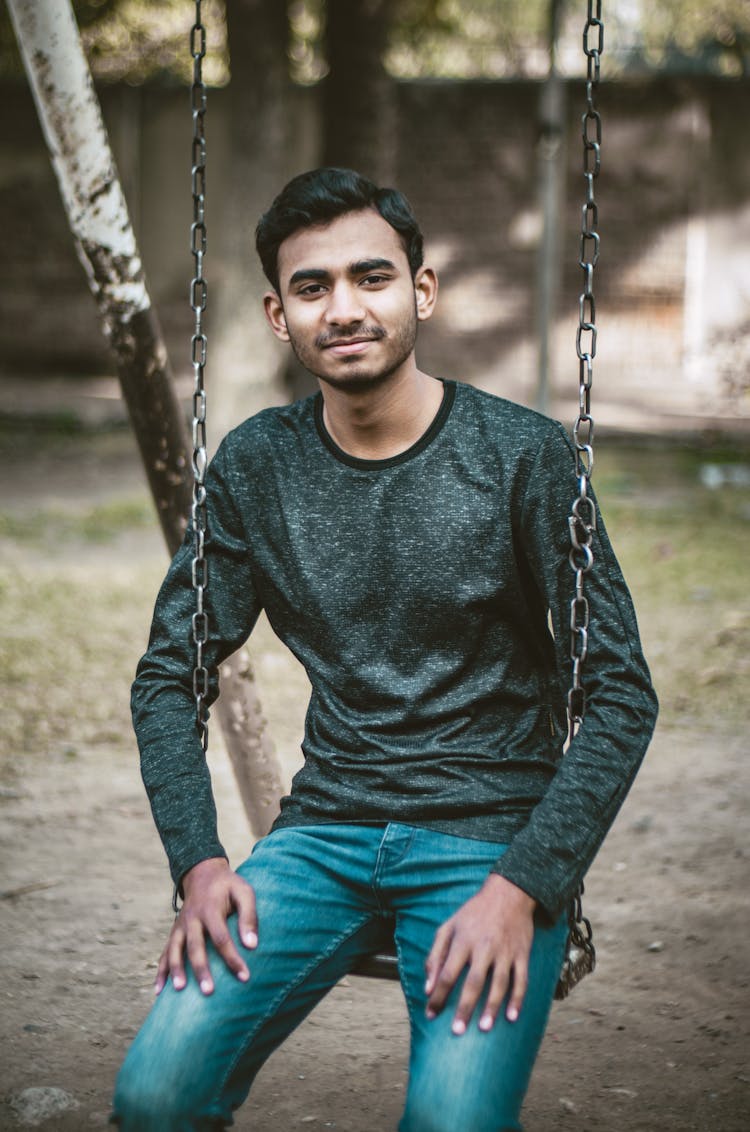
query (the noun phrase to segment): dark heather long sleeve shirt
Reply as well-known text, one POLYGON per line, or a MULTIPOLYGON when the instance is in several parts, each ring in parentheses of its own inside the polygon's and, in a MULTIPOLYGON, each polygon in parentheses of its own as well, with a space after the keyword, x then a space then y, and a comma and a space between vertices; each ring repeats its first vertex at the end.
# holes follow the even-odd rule
MULTIPOLYGON (((463 383, 445 382, 442 406, 430 428, 409 450, 386 460, 362 460, 342 452, 324 428, 321 395, 259 413, 227 436, 207 475, 210 646, 207 659, 212 670, 247 639, 262 608, 276 633, 306 668, 312 687, 303 743, 304 760, 274 828, 325 822, 404 823, 510 845, 494 869, 537 899, 548 915, 556 915, 573 895, 632 782, 654 728, 656 704, 629 594, 600 519, 594 542, 595 563, 584 584, 590 605, 589 653, 585 668, 587 711, 581 730, 564 754, 565 707, 570 678, 570 604, 574 588, 567 518, 577 489, 572 448, 559 423, 463 383)), ((175 882, 203 858, 225 855, 219 840, 209 776, 195 724, 192 688, 192 543, 189 531, 159 592, 148 650, 140 663, 133 691, 133 710, 144 779, 175 882)))

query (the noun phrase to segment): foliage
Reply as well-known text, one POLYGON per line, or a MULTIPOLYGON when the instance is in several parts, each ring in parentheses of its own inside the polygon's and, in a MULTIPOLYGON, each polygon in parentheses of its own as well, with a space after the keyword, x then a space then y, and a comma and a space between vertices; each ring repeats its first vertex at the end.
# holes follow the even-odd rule
MULTIPOLYGON (((154 77, 175 77, 187 82, 192 74, 192 60, 189 52, 190 30, 194 21, 194 6, 182 0, 103 0, 100 5, 88 3, 74 5, 78 18, 80 8, 99 7, 99 17, 81 25, 82 40, 93 72, 97 78, 108 81, 125 80, 131 83, 139 83, 154 77)), ((225 10, 223 0, 206 0, 203 6, 203 21, 207 31, 207 55, 205 65, 205 79, 216 86, 225 83, 228 77, 225 10)))
POLYGON ((387 60, 388 67, 397 77, 424 77, 433 75, 454 78, 469 78, 527 74, 546 70, 546 29, 549 0, 507 0, 500 8, 495 0, 396 0, 392 41, 387 60))
MULTIPOLYGON (((194 20, 194 5, 187 0, 73 0, 73 8, 92 72, 97 80, 108 82, 124 81, 133 84, 155 79, 188 82, 192 74, 192 62, 189 50, 190 29, 194 20)), ((204 68, 205 79, 213 85, 223 85, 228 79, 228 64, 226 34, 225 0, 203 0, 203 20, 207 29, 207 55, 204 68)), ((4 6, 0 10, 0 75, 18 75, 22 70, 8 14, 4 6)))
POLYGON ((310 85, 322 79, 328 71, 322 50, 323 31, 325 22, 325 0, 290 0, 289 7, 290 31, 290 46, 289 50, 290 70, 292 79, 302 85, 310 85))
POLYGON ((657 67, 691 63, 695 70, 710 70, 729 75, 750 75, 750 4, 745 0, 660 0, 656 4, 644 5, 643 20, 643 41, 645 58, 657 67))
MULTIPOLYGON (((548 26, 553 0, 450 0, 395 0, 392 44, 387 63, 393 74, 403 77, 424 77, 435 75, 458 78, 545 74, 547 67, 548 26)), ((633 0, 626 4, 603 4, 605 31, 604 72, 697 71, 733 75, 750 73, 750 4, 745 0, 633 0)), ((562 72, 580 72, 581 34, 587 11, 586 0, 559 0, 562 16, 559 46, 562 72)))
MULTIPOLYGON (((385 62, 394 77, 482 78, 545 74, 548 60, 547 43, 550 0, 391 0, 390 44, 385 62)), ((650 72, 655 70, 706 72, 730 76, 750 74, 750 4, 745 0, 631 0, 626 4, 605 4, 605 74, 650 72)), ((188 81, 191 64, 187 44, 195 10, 190 0, 74 0, 74 8, 94 76, 99 80, 138 83, 155 78, 188 81)), ((294 81, 315 84, 328 72, 323 47, 326 0, 287 0, 290 24, 289 67, 294 81)), ((211 84, 224 84, 229 78, 225 9, 227 0, 203 0, 204 17, 210 38, 205 75, 211 84)), ((575 73, 580 72, 581 32, 586 12, 586 0, 561 0, 564 16, 560 39, 561 70, 575 73)), ((5 7, 0 10, 0 74, 21 73, 5 7)))

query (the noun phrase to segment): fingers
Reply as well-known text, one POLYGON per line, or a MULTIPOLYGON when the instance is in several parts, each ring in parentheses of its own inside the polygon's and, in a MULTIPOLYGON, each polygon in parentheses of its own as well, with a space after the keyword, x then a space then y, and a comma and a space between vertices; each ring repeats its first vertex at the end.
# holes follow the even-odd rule
POLYGON ((168 973, 171 977, 172 984, 176 990, 182 990, 186 984, 186 976, 184 966, 185 933, 182 924, 178 918, 172 928, 162 960, 166 978, 168 973))
MULTIPOLYGON (((237 949, 227 924, 226 920, 218 918, 207 920, 206 929, 217 952, 231 972, 241 981, 246 982, 250 977, 249 969, 237 949)), ((190 960, 204 994, 212 993, 213 984, 207 964, 205 978, 201 979, 194 963, 192 953, 189 948, 190 960)))
MULTIPOLYGON (((492 1029, 506 993, 509 981, 508 971, 497 964, 493 970, 486 1002, 479 1021, 479 1028, 486 1032, 492 1029)), ((506 1016, 511 1021, 516 1020, 511 1018, 506 1011, 506 1016)))
MULTIPOLYGON (((202 993, 206 995, 213 993, 214 984, 210 969, 206 949, 203 925, 196 917, 190 917, 187 922, 186 935, 187 952, 191 967, 198 983, 202 993)), ((173 969, 173 984, 177 990, 184 988, 185 979, 181 978, 179 986, 173 969)))
MULTIPOLYGON (((425 985, 425 992, 428 996, 426 1011, 427 1019, 433 1019, 443 1008, 457 980, 471 958, 472 950, 462 939, 456 928, 456 922, 452 919, 445 922, 437 931, 433 945, 426 962, 427 977, 425 985)), ((463 1033, 466 1028, 459 1026, 454 1032, 463 1033)), ((482 992, 480 987, 477 994, 482 992)))
POLYGON ((429 997, 427 1012, 428 1017, 434 1017, 443 1004, 447 993, 441 984, 440 990, 436 992, 437 985, 440 979, 445 961, 450 949, 453 931, 451 921, 447 921, 440 927, 436 933, 432 948, 425 962, 426 977, 425 992, 429 997))
POLYGON ((514 957, 491 946, 489 940, 462 945, 459 935, 449 921, 438 932, 426 964, 428 973, 425 990, 428 995, 426 1015, 431 1020, 440 1013, 459 978, 466 972, 452 1023, 452 1032, 459 1036, 465 1033, 489 979, 489 990, 478 1024, 482 1032, 491 1030, 510 988, 505 1014, 508 1021, 515 1022, 519 1017, 528 984, 528 953, 523 949, 514 957))
POLYGON ((518 1019, 528 985, 528 964, 525 958, 519 959, 514 963, 511 995, 506 1010, 506 1017, 511 1023, 518 1019))
POLYGON ((154 984, 154 992, 156 995, 160 994, 167 982, 169 971, 167 948, 162 951, 157 968, 157 973, 154 984))
POLYGON ((154 988, 158 995, 170 978, 175 990, 181 991, 187 984, 185 965, 186 955, 202 993, 206 995, 213 993, 215 985, 208 958, 207 941, 211 941, 221 959, 231 972, 243 983, 250 978, 249 969, 232 936, 227 920, 233 908, 237 911, 238 918, 237 925, 241 940, 246 947, 255 948, 258 942, 258 931, 254 892, 250 886, 235 874, 223 874, 217 886, 209 885, 207 889, 189 894, 173 926, 166 946, 159 960, 154 988))
POLYGON ((459 1036, 464 1034, 485 986, 490 965, 490 955, 475 956, 465 978, 452 1024, 452 1032, 459 1036))
MULTIPOLYGON (((528 984, 528 969, 526 959, 520 956, 511 964, 499 958, 494 959, 490 951, 474 954, 466 972, 452 1024, 452 1031, 457 1037, 465 1033, 489 979, 489 990, 478 1024, 482 1031, 487 1032, 492 1029, 510 986, 505 1016, 509 1022, 516 1022, 520 1014, 528 984)), ((466 959, 462 960, 457 952, 448 956, 437 980, 434 993, 428 1002, 427 1013, 428 1018, 436 1017, 461 973, 466 967, 466 959)))
POLYGON ((480 1030, 491 1030, 512 981, 511 991, 506 1009, 506 1019, 513 1023, 519 1016, 528 983, 528 964, 534 933, 533 919, 536 901, 523 890, 497 874, 490 874, 480 890, 463 905, 438 931, 427 962, 427 1018, 434 1018, 444 1006, 459 977, 465 974, 452 1024, 453 1033, 459 1035, 465 1032, 489 979, 489 991, 479 1022, 480 1030))
POLYGON ((237 876, 238 883, 233 891, 233 899, 238 915, 238 929, 240 938, 245 947, 253 949, 258 945, 258 928, 255 897, 252 887, 237 876))

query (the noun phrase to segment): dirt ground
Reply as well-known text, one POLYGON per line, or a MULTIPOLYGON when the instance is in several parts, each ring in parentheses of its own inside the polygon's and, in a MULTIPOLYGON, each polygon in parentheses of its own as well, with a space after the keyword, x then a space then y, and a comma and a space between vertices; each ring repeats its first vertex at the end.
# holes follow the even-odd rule
MULTIPOLYGON (((144 647, 153 595, 166 562, 129 438, 119 435, 102 442, 74 436, 55 444, 17 437, 5 444, 4 465, 11 484, 0 529, 4 711, 0 773, 0 946, 2 953, 0 1129, 23 1128, 22 1093, 31 1088, 59 1088, 70 1107, 43 1120, 44 1130, 65 1132, 105 1126, 114 1074, 151 1001, 155 962, 171 917, 169 879, 141 786, 127 709, 127 689, 135 661, 144 647)), ((525 1109, 526 1132, 746 1132, 750 1127, 750 1071, 747 711, 747 530, 750 526, 750 493, 743 491, 730 530, 742 545, 714 539, 719 577, 686 582, 688 598, 668 573, 679 556, 679 539, 635 497, 611 528, 622 537, 647 647, 665 709, 644 767, 587 880, 587 909, 595 925, 599 969, 554 1010, 525 1109), (663 571, 663 583, 652 586, 637 568, 647 543, 649 561, 663 571), (701 671, 692 685, 680 669, 701 671)), ((307 1127, 353 1132, 385 1132, 396 1127, 404 1093, 408 1035, 405 1009, 398 985, 352 978, 343 981, 264 1069, 235 1127, 270 1132, 307 1127)), ((253 650, 262 696, 284 765, 293 771, 305 702, 305 678, 262 626, 253 650)), ((235 861, 250 845, 217 727, 211 759, 225 842, 235 861)), ((704 498, 708 523, 718 507, 704 498)), ((662 495, 664 515, 674 500, 662 495)))

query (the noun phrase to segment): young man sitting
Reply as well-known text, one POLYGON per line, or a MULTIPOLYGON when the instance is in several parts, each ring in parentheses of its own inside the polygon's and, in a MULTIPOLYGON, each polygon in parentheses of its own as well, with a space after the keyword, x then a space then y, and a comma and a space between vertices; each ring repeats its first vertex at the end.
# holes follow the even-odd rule
POLYGON ((423 261, 421 233, 405 197, 346 170, 322 169, 294 178, 257 225, 257 247, 271 287, 262 300, 270 327, 320 383, 316 396, 253 416, 224 439, 208 474, 209 659, 212 670, 247 639, 260 612, 306 668, 312 687, 303 743, 305 760, 271 832, 234 872, 217 837, 215 810, 194 712, 190 623, 193 607, 191 534, 171 565, 157 602, 149 647, 139 666, 133 694, 134 719, 150 801, 183 902, 159 964, 154 1007, 130 1050, 118 1080, 113 1120, 129 1132, 217 1129, 227 1125, 266 1058, 339 979, 393 931, 411 1028, 410 1078, 400 1132, 491 1132, 520 1128, 519 1114, 563 960, 570 902, 629 788, 652 733, 657 708, 630 598, 602 523, 598 523, 587 591, 591 604, 586 718, 563 754, 572 590, 567 517, 577 489, 571 445, 557 422, 459 382, 437 379, 418 369, 414 352, 419 323, 430 318, 437 298, 437 277, 423 261))

